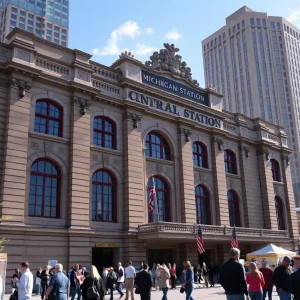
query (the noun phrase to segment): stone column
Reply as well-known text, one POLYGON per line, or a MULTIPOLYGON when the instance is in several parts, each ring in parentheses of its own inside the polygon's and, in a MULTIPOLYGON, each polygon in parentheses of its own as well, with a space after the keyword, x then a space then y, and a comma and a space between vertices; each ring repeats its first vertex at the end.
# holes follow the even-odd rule
POLYGON ((141 117, 136 113, 128 111, 124 113, 123 130, 124 152, 124 176, 123 174, 124 182, 124 227, 127 229, 137 229, 138 226, 146 222, 143 212, 145 208, 145 195, 144 184, 143 151, 142 138, 139 123, 141 121, 141 117))
POLYGON ((286 155, 281 157, 281 162, 283 179, 284 183, 286 197, 284 202, 286 211, 287 221, 286 219, 287 230, 289 230, 290 236, 291 237, 295 239, 299 237, 298 225, 295 206, 295 202, 293 190, 291 174, 290 167, 290 160, 289 156, 286 155))
POLYGON ((227 194, 227 186, 226 179, 224 161, 223 142, 222 138, 214 137, 212 139, 212 165, 214 178, 215 192, 216 214, 216 225, 223 225, 230 226, 229 217, 228 203, 227 194))
POLYGON ((11 217, 9 221, 15 223, 24 223, 24 217, 26 193, 27 158, 28 144, 28 134, 30 119, 31 83, 16 78, 12 78, 10 87, 8 91, 6 128, 4 144, 3 161, 3 174, 1 188, 0 192, 2 205, 1 211, 3 217, 7 216, 11 217))
POLYGON ((70 227, 89 227, 90 217, 90 209, 91 205, 90 192, 91 177, 90 170, 90 158, 91 136, 91 120, 89 110, 91 104, 89 100, 77 97, 74 97, 74 101, 72 106, 71 113, 72 118, 71 121, 71 140, 70 163, 70 227))
POLYGON ((181 204, 182 222, 187 223, 193 224, 197 222, 196 217, 195 200, 195 196, 194 175, 193 162, 192 143, 190 138, 191 132, 187 129, 179 127, 179 141, 180 149, 179 147, 180 157, 180 171, 181 197, 181 204))
POLYGON ((274 189, 272 176, 272 172, 270 167, 269 150, 261 148, 257 150, 257 155, 259 175, 261 188, 261 194, 263 206, 264 220, 264 224, 266 229, 278 230, 278 227, 275 207, 274 193, 274 189))

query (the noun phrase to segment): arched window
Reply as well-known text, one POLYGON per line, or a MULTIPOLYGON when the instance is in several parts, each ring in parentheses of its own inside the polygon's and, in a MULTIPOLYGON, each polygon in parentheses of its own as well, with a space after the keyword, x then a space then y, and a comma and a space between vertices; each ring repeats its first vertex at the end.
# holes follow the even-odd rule
POLYGON ((284 213, 284 209, 282 201, 280 197, 276 196, 275 199, 275 204, 276 212, 278 227, 279 230, 284 230, 286 229, 285 222, 284 213))
POLYGON ((59 218, 60 189, 61 181, 61 176, 59 168, 52 162, 46 159, 38 159, 31 165, 30 183, 29 206, 29 215, 33 216, 55 218, 59 218))
POLYGON ((62 137, 63 125, 63 110, 61 106, 55 102, 49 99, 41 99, 36 102, 35 114, 35 118, 34 131, 36 132, 62 137))
POLYGON ((116 191, 117 187, 115 178, 108 171, 100 169, 93 174, 92 181, 92 221, 112 222, 116 222, 116 191))
POLYGON ((146 138, 146 156, 160 159, 169 160, 170 160, 170 151, 169 146, 167 142, 164 137, 162 137, 159 133, 155 132, 149 132, 146 138))
POLYGON ((280 169, 280 167, 278 161, 274 159, 271 159, 271 165, 272 175, 273 181, 281 182, 280 169))
POLYGON ((170 221, 170 212, 169 201, 170 197, 169 186, 162 178, 154 176, 148 180, 148 191, 147 195, 148 209, 148 218, 149 222, 166 221, 166 222, 170 221), (152 212, 149 209, 149 196, 151 187, 153 187, 153 183, 154 183, 155 191, 156 192, 153 198, 153 203, 152 201, 153 208, 152 212))
POLYGON ((208 168, 208 160, 207 149, 206 145, 200 142, 194 142, 193 145, 193 158, 194 166, 196 166, 204 168, 208 168))
POLYGON ((210 209, 210 202, 208 190, 203 186, 202 185, 198 185, 195 190, 196 209, 197 217, 197 223, 200 224, 211 224, 210 209))
POLYGON ((240 217, 239 204, 239 200, 237 195, 235 191, 231 190, 230 189, 227 193, 228 199, 229 215, 230 221, 230 226, 234 227, 239 227, 241 226, 240 217))
POLYGON ((94 122, 93 141, 94 145, 112 149, 116 149, 116 127, 115 122, 108 118, 103 116, 99 116, 94 118, 94 122))
POLYGON ((237 174, 237 170, 236 159, 235 153, 230 150, 226 150, 225 149, 224 154, 225 172, 228 173, 233 174, 237 174))

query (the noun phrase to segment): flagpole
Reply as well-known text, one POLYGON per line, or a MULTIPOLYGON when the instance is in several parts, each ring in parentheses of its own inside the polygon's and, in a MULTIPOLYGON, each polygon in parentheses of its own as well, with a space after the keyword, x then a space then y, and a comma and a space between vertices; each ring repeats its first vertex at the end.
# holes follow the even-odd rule
POLYGON ((155 203, 157 215, 157 219, 159 223, 159 214, 158 203, 156 191, 154 177, 152 177, 153 184, 155 191, 155 203))

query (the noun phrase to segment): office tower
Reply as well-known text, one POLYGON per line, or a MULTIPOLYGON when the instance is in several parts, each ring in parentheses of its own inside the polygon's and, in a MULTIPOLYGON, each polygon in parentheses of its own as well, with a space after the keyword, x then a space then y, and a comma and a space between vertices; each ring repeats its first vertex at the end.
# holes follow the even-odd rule
POLYGON ((291 168, 296 205, 300 207, 300 172, 299 168, 300 160, 300 79, 300 30, 281 17, 268 16, 266 13, 256 12, 244 6, 226 18, 226 25, 202 41, 202 45, 206 85, 214 87, 224 95, 224 109, 233 112, 239 112, 250 117, 260 117, 270 122, 284 126, 285 130, 289 137, 288 142, 289 147, 295 151, 291 156, 291 168))
POLYGON ((68 46, 69 11, 69 0, 0 0, 0 42, 5 42, 7 34, 16 27, 33 33, 47 40, 66 47, 68 46))

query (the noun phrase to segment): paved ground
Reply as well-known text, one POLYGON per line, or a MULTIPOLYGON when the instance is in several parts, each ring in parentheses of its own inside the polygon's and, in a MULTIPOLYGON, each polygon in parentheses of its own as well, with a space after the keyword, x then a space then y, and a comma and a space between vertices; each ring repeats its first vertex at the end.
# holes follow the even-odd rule
MULTIPOLYGON (((217 286, 213 288, 205 288, 195 289, 193 293, 193 297, 195 300, 202 299, 207 300, 205 299, 212 300, 225 300, 226 298, 223 289, 219 286, 217 286)), ((178 287, 177 290, 169 290, 168 295, 168 299, 171 300, 185 300, 185 294, 181 294, 178 287)), ((151 300, 161 300, 162 298, 162 292, 160 291, 153 291, 151 295, 151 300)), ((280 298, 278 297, 276 292, 274 290, 273 295, 273 300, 274 298, 276 300, 280 298)), ((115 300, 119 299, 119 295, 115 293, 114 296, 114 300, 115 300)), ((139 295, 135 295, 135 300, 140 300, 140 296, 139 295)), ((33 296, 32 299, 37 300, 41 298, 37 296, 33 296)), ((9 299, 9 295, 5 295, 4 300, 8 300, 9 299)), ((109 300, 111 298, 107 295, 105 299, 109 300)))

